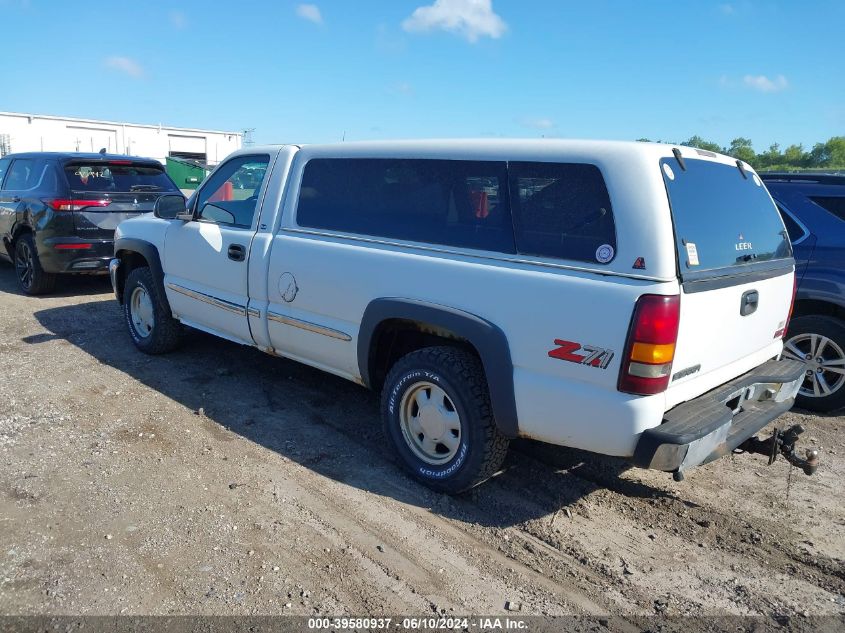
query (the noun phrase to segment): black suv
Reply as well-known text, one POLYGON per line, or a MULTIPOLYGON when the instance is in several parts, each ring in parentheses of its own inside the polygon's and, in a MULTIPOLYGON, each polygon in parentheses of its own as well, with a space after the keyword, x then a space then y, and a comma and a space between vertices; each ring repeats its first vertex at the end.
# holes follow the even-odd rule
POLYGON ((845 175, 805 173, 766 173, 760 174, 780 211, 792 242, 796 264, 797 291, 794 311, 785 344, 784 355, 805 362, 806 378, 797 398, 798 406, 814 411, 829 412, 845 406, 845 175))
POLYGON ((164 193, 181 193, 157 160, 118 155, 33 152, 7 155, 0 160, 0 256, 14 262, 20 287, 27 294, 40 294, 52 291, 59 273, 108 273, 108 263, 112 257, 114 228, 124 219, 152 211, 157 198, 164 193))

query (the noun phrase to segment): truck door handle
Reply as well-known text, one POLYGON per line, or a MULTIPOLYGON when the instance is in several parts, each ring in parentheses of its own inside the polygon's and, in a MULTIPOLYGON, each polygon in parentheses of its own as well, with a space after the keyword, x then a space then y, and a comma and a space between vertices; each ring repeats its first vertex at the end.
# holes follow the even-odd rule
POLYGON ((228 258, 234 261, 240 262, 245 260, 246 252, 245 246, 238 244, 231 244, 228 248, 228 258))
POLYGON ((11 198, 11 202, 15 203, 19 203, 21 200, 22 199, 18 196, 14 196, 11 198))
POLYGON ((741 316, 746 316, 756 311, 759 301, 759 294, 755 289, 744 292, 741 298, 741 307, 740 312, 741 316))

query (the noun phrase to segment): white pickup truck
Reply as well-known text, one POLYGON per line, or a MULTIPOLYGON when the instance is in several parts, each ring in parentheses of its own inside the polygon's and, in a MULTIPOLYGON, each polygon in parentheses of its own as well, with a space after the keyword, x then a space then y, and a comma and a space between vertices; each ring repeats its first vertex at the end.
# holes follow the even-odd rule
POLYGON ((761 440, 752 436, 791 407, 804 372, 801 362, 779 359, 794 294, 794 262, 784 226, 765 187, 748 164, 710 152, 661 144, 537 140, 529 141, 434 141, 255 147, 228 156, 187 202, 180 196, 162 196, 154 213, 120 223, 110 273, 133 341, 141 351, 157 355, 177 346, 184 325, 316 367, 380 391, 385 438, 412 476, 438 490, 457 493, 483 481, 498 471, 511 438, 522 437, 628 458, 637 466, 671 472, 680 480, 686 470, 738 449, 775 456, 780 452, 810 473, 816 469, 817 454, 797 457, 794 446, 800 427, 761 440))

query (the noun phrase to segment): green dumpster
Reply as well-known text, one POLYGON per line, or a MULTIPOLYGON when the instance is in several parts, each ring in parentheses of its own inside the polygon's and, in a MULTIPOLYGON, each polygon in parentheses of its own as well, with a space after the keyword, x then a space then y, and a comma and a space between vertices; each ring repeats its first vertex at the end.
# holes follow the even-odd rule
POLYGON ((170 157, 166 157, 166 172, 179 188, 183 190, 195 190, 208 174, 208 170, 202 165, 196 162, 170 157))

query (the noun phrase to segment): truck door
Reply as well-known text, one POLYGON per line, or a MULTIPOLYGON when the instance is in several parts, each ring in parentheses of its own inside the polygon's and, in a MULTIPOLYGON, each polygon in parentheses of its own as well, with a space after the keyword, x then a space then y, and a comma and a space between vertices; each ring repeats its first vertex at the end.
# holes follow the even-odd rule
POLYGON ((267 154, 239 154, 220 165, 197 192, 193 199, 194 221, 172 223, 166 235, 164 251, 165 289, 173 312, 184 322, 226 338, 248 344, 254 343, 247 316, 248 294, 248 257, 257 228, 259 200, 264 188, 271 157, 267 154))

